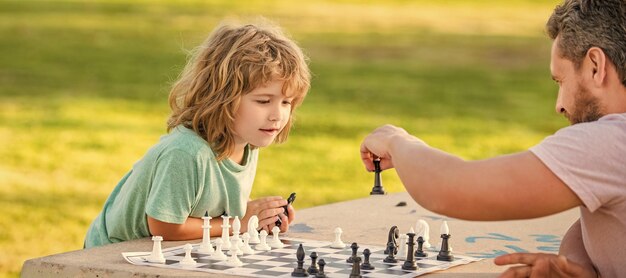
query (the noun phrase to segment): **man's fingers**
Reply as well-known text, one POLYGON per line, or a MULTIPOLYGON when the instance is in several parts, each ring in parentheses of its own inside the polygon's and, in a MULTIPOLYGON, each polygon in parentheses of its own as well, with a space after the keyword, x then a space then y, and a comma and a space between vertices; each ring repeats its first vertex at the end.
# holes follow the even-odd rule
POLYGON ((533 265, 537 258, 547 254, 529 253, 511 253, 513 254, 508 254, 497 257, 494 259, 494 263, 497 265, 520 264, 533 265))
POLYGON ((499 278, 515 278, 522 277, 527 278, 525 277, 530 277, 531 273, 531 267, 527 266, 515 266, 517 267, 512 267, 508 269, 499 276, 499 278))

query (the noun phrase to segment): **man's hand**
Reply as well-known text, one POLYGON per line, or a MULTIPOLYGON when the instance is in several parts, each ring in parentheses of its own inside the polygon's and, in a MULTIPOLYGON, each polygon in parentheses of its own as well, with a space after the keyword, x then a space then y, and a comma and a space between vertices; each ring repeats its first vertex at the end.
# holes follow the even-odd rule
POLYGON ((374 171, 373 158, 380 158, 381 162, 381 169, 384 170, 394 167, 391 158, 390 150, 389 149, 391 145, 391 140, 397 137, 404 137, 408 140, 417 140, 423 143, 422 141, 408 134, 404 129, 390 125, 385 125, 376 129, 367 136, 363 141, 360 147, 361 159, 368 171, 374 171))
POLYGON ((571 261, 564 256, 560 255, 540 253, 514 253, 497 257, 494 261, 496 265, 522 264, 510 268, 499 276, 503 278, 524 277, 573 277, 596 278, 597 276, 593 269, 586 269, 581 265, 571 261))

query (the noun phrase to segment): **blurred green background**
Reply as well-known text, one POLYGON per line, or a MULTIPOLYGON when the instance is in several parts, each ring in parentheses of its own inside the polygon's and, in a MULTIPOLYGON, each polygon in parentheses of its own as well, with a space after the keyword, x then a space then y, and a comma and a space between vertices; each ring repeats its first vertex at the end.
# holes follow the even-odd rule
MULTIPOLYGON (((468 159, 479 159, 526 149, 568 123, 553 110, 557 89, 548 75, 550 41, 544 34, 544 24, 557 1, 510 1, 482 0, 470 1, 228 1, 167 1, 96 0, 90 1, 0 1, 0 276, 18 276, 24 260, 81 248, 86 230, 115 184, 164 132, 169 109, 166 101, 169 87, 185 64, 187 52, 201 42, 219 21, 226 19, 248 20, 262 15, 281 25, 300 45, 308 55, 314 76, 310 93, 297 115, 297 122, 287 143, 262 149, 253 196, 286 195, 293 191, 298 192, 297 209, 368 196, 374 177, 365 171, 359 160, 358 148, 362 138, 377 126, 387 123, 399 125, 434 146, 468 159)), ((388 171, 383 173, 386 190, 396 192, 404 190, 394 172, 388 171)))

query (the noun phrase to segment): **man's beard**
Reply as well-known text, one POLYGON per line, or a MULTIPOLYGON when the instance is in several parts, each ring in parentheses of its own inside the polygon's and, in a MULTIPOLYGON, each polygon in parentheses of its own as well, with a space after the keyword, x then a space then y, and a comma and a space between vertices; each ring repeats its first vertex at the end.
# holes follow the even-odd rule
POLYGON ((571 114, 566 111, 564 116, 569 120, 572 125, 585 122, 591 122, 595 121, 604 116, 599 100, 590 93, 585 87, 578 83, 578 92, 576 93, 575 100, 574 108, 571 114))

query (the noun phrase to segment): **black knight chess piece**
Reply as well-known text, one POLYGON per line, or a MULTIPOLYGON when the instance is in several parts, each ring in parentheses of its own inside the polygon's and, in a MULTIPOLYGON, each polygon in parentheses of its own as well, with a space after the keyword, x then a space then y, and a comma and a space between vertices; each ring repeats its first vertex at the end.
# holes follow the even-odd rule
POLYGON ((383 187, 381 177, 381 170, 382 172, 380 165, 380 158, 373 159, 373 163, 375 167, 375 180, 374 185, 371 192, 370 191, 370 195, 382 195, 386 194, 383 187))
MULTIPOLYGON (((390 230, 388 235, 388 239, 387 244, 391 243, 390 242, 394 244, 396 252, 397 252, 398 247, 397 240, 399 237, 399 230, 397 226, 392 226, 390 230)), ((388 249, 385 249, 384 254, 388 254, 388 249)))

